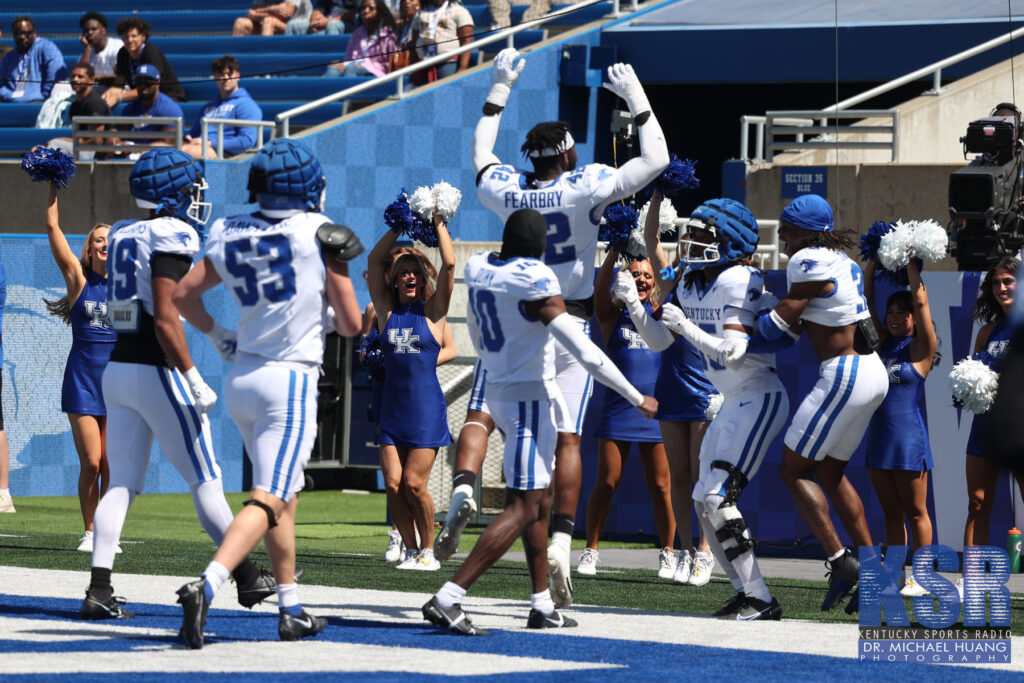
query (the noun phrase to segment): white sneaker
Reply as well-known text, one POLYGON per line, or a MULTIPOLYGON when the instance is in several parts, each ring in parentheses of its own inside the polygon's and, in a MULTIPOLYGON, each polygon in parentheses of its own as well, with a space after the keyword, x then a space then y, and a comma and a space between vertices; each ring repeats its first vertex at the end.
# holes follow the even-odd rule
POLYGON ((440 568, 440 562, 435 558, 433 549, 424 549, 416 558, 409 569, 421 571, 438 571, 440 568))
POLYGON ((692 569, 688 583, 693 586, 702 586, 706 584, 710 581, 712 571, 715 565, 714 556, 710 553, 696 552, 694 556, 692 569))
POLYGON ((579 561, 576 572, 582 575, 594 575, 597 573, 596 566, 599 558, 597 549, 588 548, 584 549, 579 561))
POLYGON ((463 530, 477 510, 477 505, 474 499, 472 487, 465 485, 460 485, 453 493, 444 524, 435 541, 436 556, 440 560, 447 560, 457 551, 463 530))
POLYGON ((15 513, 16 511, 11 494, 8 492, 0 493, 0 513, 15 513))
POLYGON ((387 562, 396 562, 402 557, 402 542, 401 535, 397 530, 393 529, 388 531, 389 541, 384 557, 387 562))
POLYGON ((677 559, 677 564, 672 577, 673 582, 679 584, 688 584, 692 572, 693 562, 693 558, 689 550, 680 550, 677 559))
POLYGON ((901 589, 900 594, 905 597, 915 597, 927 595, 927 591, 915 581, 912 572, 907 572, 904 587, 901 589))
POLYGON ((410 549, 406 548, 404 552, 404 556, 402 560, 395 568, 403 570, 413 569, 419 555, 418 551, 414 549, 410 549))
POLYGON ((90 553, 93 552, 93 531, 86 530, 83 535, 77 548, 77 551, 90 553))
POLYGON ((673 550, 665 546, 661 551, 659 557, 659 562, 658 577, 664 579, 673 579, 677 567, 679 558, 673 550))

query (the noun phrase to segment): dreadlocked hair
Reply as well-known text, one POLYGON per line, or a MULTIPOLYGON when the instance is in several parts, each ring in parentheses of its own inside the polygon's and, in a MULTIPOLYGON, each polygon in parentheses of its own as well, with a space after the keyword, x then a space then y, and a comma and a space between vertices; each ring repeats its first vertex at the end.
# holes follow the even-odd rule
MULTIPOLYGON (((702 285, 708 284, 706 275, 704 269, 692 270, 686 272, 683 277, 683 284, 686 289, 690 290, 698 279, 702 285)), ((734 261, 723 265, 727 266, 738 265, 751 267, 760 272, 761 270, 757 262, 748 257, 742 257, 734 261)))
POLYGON ((839 229, 830 232, 818 231, 808 231, 812 233, 803 244, 801 248, 818 247, 839 251, 852 250, 857 246, 856 234, 851 229, 839 229))
POLYGON ((557 121, 538 123, 528 132, 521 149, 524 156, 529 156, 530 152, 537 152, 547 149, 557 149, 564 141, 569 128, 567 122, 557 121))
POLYGON ((980 289, 980 293, 975 303, 974 311, 971 318, 982 323, 988 323, 1002 319, 1005 315, 1004 311, 992 292, 992 283, 996 272, 1001 270, 1007 272, 1015 277, 1020 264, 1019 260, 1013 257, 1004 257, 987 272, 980 289))

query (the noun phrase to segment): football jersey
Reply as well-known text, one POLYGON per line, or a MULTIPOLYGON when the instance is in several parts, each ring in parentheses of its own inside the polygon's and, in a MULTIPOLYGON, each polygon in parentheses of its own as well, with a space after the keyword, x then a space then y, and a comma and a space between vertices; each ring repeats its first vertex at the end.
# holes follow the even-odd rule
POLYGON ((535 209, 544 216, 548 224, 547 242, 543 262, 555 272, 563 298, 569 300, 586 299, 593 294, 594 267, 599 225, 604 208, 612 201, 640 188, 617 190, 618 171, 602 164, 589 164, 562 174, 550 181, 533 181, 532 175, 507 165, 497 165, 485 169, 478 185, 478 196, 481 203, 496 213, 504 223, 514 211, 526 208, 535 209))
MULTIPOLYGON (((702 286, 698 278, 688 290, 681 279, 676 291, 677 301, 688 317, 704 331, 724 339, 724 327, 727 316, 731 318, 739 317, 745 325, 752 326, 758 313, 773 308, 778 301, 765 287, 762 273, 754 267, 735 265, 724 270, 707 286, 702 286)), ((737 370, 729 370, 701 354, 704 363, 703 369, 707 377, 724 396, 769 390, 769 385, 774 386, 776 377, 772 370, 776 364, 774 354, 761 354, 749 353, 737 370)))
POLYGON ((555 385, 554 346, 553 338, 540 320, 527 317, 522 309, 522 303, 560 295, 559 284, 551 268, 533 258, 514 258, 502 261, 496 253, 479 253, 469 259, 465 268, 465 280, 468 290, 468 325, 471 339, 487 373, 487 398, 502 400, 529 400, 555 397, 559 395, 555 385))
POLYGON ((870 316, 863 294, 863 275, 859 265, 842 252, 822 247, 810 247, 799 250, 789 261, 787 268, 787 282, 789 286, 801 282, 817 282, 832 281, 835 287, 829 294, 812 298, 800 318, 826 326, 836 327, 855 323, 870 316))
POLYGON ((316 237, 316 230, 331 219, 321 214, 303 212, 281 219, 271 219, 259 213, 238 215, 217 220, 210 229, 206 255, 231 292, 240 308, 237 349, 239 354, 252 354, 269 360, 313 364, 322 364, 327 320, 327 305, 325 300, 326 270, 316 237))

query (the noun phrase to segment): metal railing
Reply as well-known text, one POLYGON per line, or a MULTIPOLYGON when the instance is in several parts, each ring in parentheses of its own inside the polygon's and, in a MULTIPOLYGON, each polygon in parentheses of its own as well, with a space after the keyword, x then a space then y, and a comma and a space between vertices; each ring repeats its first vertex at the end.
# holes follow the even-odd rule
MULTIPOLYGON (((201 128, 201 139, 205 141, 208 137, 208 130, 210 125, 215 125, 217 134, 216 159, 223 159, 224 126, 257 127, 257 140, 255 148, 257 150, 262 148, 264 144, 264 129, 270 129, 272 140, 276 129, 276 123, 272 121, 261 121, 213 118, 204 118, 200 120, 201 128)), ((203 145, 201 159, 206 159, 207 146, 203 145)))
POLYGON ((131 145, 105 144, 79 144, 80 139, 100 138, 104 140, 116 139, 139 140, 173 140, 175 148, 181 149, 183 138, 183 123, 181 117, 91 116, 79 116, 72 119, 72 133, 71 133, 73 156, 79 159, 79 153, 84 151, 99 152, 121 152, 131 148, 131 145), (102 125, 106 126, 117 125, 155 125, 174 125, 174 131, 110 130, 92 130, 84 127, 92 125, 102 125))
POLYGON ((808 131, 808 127, 783 124, 782 122, 798 118, 818 115, 818 111, 787 111, 767 112, 764 132, 767 143, 767 162, 772 163, 776 151, 811 149, 889 149, 892 162, 898 161, 898 136, 899 113, 895 110, 847 110, 830 112, 828 116, 821 119, 821 128, 810 129, 819 133, 814 139, 804 141, 803 137, 808 131), (863 119, 866 118, 887 118, 891 121, 890 125, 828 125, 828 119, 863 119), (839 136, 843 134, 870 134, 872 133, 889 134, 889 141, 842 140, 839 136), (792 141, 775 141, 775 136, 796 134, 799 139, 792 141))
MULTIPOLYGON (((740 140, 741 158, 748 158, 744 155, 749 149, 749 127, 754 126, 755 152, 754 159, 764 159, 764 145, 766 116, 744 115, 741 118, 740 140)), ((814 119, 796 118, 780 118, 776 121, 781 125, 808 127, 814 125, 814 119)), ((803 131, 797 133, 797 141, 803 141, 803 131)))
POLYGON ((460 55, 479 49, 484 46, 504 41, 512 47, 514 34, 538 27, 554 19, 590 6, 602 3, 607 0, 584 0, 563 9, 540 18, 498 31, 448 52, 434 56, 357 85, 278 114, 275 119, 281 126, 281 136, 290 138, 290 119, 331 103, 346 99, 389 82, 396 82, 396 99, 402 99, 405 95, 404 77, 426 68, 442 64, 460 55))
MULTIPOLYGON (((836 113, 917 80, 930 75, 932 79, 932 88, 923 94, 930 95, 940 95, 943 91, 941 84, 941 74, 943 69, 1000 46, 1024 35, 1024 28, 1020 28, 944 59, 933 63, 881 85, 812 113, 813 118, 834 117, 836 113)), ((749 124, 756 124, 759 117, 742 117, 740 158, 749 160, 749 124)), ((757 160, 764 156, 756 156, 757 160)))

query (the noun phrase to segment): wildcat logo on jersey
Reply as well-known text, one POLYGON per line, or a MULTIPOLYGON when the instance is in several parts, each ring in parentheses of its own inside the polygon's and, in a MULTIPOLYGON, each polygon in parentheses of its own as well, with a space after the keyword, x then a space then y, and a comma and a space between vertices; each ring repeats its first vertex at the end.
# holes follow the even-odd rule
POLYGON ((420 340, 420 336, 412 334, 413 328, 391 329, 388 330, 388 341, 394 348, 394 353, 399 353, 420 354, 420 349, 413 344, 420 340))
POLYGON ((627 344, 629 349, 647 349, 649 348, 639 333, 632 329, 627 327, 620 327, 621 336, 627 344))
POLYGON ((190 235, 185 232, 179 232, 175 233, 175 237, 180 241, 183 246, 188 246, 189 242, 190 235))
POLYGON ((809 272, 817 265, 817 261, 809 259, 804 259, 800 264, 801 271, 805 273, 809 272))
POLYGON ((533 285, 534 289, 538 290, 543 292, 548 290, 550 286, 550 279, 546 278, 541 279, 536 281, 533 285))
POLYGON ((84 307, 86 314, 90 319, 90 327, 98 327, 110 329, 111 325, 107 313, 107 307, 106 302, 85 301, 84 307))

